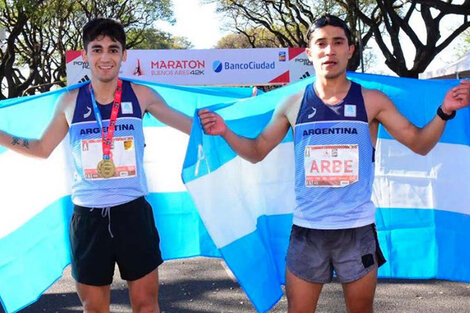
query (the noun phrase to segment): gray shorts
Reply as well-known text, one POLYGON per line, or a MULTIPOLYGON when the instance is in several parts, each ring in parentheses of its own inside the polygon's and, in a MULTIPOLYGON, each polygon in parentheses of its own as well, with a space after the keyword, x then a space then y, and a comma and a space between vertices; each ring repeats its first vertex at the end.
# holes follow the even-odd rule
POLYGON ((293 225, 290 238, 290 242, 286 258, 287 268, 296 276, 304 280, 315 283, 326 283, 331 282, 334 270, 340 282, 345 283, 356 281, 386 262, 380 249, 377 238, 375 224, 371 224, 363 227, 347 229, 333 230, 322 230, 305 228, 293 225))

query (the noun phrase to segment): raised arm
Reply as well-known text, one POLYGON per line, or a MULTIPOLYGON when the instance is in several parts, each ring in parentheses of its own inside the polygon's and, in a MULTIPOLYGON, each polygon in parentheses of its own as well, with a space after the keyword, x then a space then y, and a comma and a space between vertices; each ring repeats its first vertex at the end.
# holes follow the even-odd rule
POLYGON ((70 104, 71 99, 73 95, 66 93, 60 98, 55 110, 54 115, 50 123, 40 138, 41 139, 33 139, 23 138, 0 131, 0 144, 8 149, 12 150, 27 156, 42 158, 47 158, 67 134, 69 128, 65 114, 65 110, 70 104))
POLYGON ((264 159, 267 154, 282 141, 289 129, 290 125, 285 113, 288 102, 274 112, 272 119, 262 132, 254 139, 243 137, 236 134, 228 128, 224 120, 217 114, 206 109, 200 110, 198 113, 205 133, 211 135, 221 135, 227 142, 235 152, 243 158, 253 163, 256 163, 264 159))
POLYGON ((169 107, 165 100, 156 92, 149 88, 148 87, 136 84, 132 84, 135 91, 139 101, 141 104, 142 112, 148 112, 160 121, 165 124, 172 127, 177 129, 189 135, 191 131, 192 123, 192 118, 189 117, 180 112, 169 107))
MULTIPOLYGON (((389 98, 379 91, 373 90, 369 90, 364 93, 366 101, 370 101, 369 107, 376 106, 377 110, 375 117, 387 130, 394 138, 418 154, 425 155, 437 144, 443 133, 446 123, 442 118, 436 115, 427 125, 422 128, 417 127, 401 114, 389 98)), ((462 81, 459 85, 450 89, 447 93, 441 105, 441 109, 445 114, 450 115, 454 111, 469 105, 470 93, 470 82, 466 81, 462 81)))

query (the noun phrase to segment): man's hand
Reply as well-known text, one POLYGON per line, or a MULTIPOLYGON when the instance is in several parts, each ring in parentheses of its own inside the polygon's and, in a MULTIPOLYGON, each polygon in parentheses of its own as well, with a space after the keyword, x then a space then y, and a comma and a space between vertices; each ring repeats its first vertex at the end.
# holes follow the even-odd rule
POLYGON ((446 114, 450 115, 452 112, 464 107, 468 106, 470 101, 470 81, 465 80, 461 80, 459 85, 452 88, 446 93, 445 97, 441 106, 442 111, 446 114))
POLYGON ((227 127, 224 120, 217 114, 213 112, 209 111, 209 109, 203 109, 198 112, 198 113, 201 123, 202 126, 204 130, 204 133, 210 135, 220 135, 224 136, 227 131, 227 127))

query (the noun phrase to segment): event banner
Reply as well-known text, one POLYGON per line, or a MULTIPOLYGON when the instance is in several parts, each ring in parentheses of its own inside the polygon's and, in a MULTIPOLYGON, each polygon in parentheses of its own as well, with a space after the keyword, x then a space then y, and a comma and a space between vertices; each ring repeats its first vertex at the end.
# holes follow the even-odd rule
MULTIPOLYGON (((283 85, 312 75, 314 71, 311 63, 307 57, 304 48, 258 48, 254 49, 217 49, 195 50, 127 50, 127 60, 122 63, 120 76, 124 78, 136 79, 165 84, 203 86, 202 85, 237 86, 266 85, 283 85)), ((68 51, 66 56, 67 60, 67 84, 72 85, 89 79, 89 64, 83 61, 80 51, 68 51)))

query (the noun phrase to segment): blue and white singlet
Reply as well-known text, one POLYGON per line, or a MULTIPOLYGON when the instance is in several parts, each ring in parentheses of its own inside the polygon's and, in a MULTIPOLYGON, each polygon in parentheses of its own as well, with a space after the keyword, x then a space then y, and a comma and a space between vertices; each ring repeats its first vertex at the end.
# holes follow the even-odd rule
POLYGON ((351 86, 346 96, 342 102, 336 105, 325 104, 315 93, 313 83, 306 88, 295 124, 294 140, 295 150, 295 165, 296 169, 295 178, 296 204, 293 221, 295 225, 313 229, 343 229, 363 226, 374 222, 376 209, 371 199, 372 187, 374 175, 374 149, 371 142, 367 116, 360 84, 351 82, 351 86))
MULTIPOLYGON (((122 204, 148 194, 147 182, 143 167, 143 154, 145 145, 142 122, 142 112, 136 96, 131 86, 130 82, 123 80, 121 105, 118 114, 111 151, 111 158, 115 166, 115 173, 113 177, 106 179, 100 177, 97 172, 97 163, 103 159, 101 131, 95 117, 91 100, 89 84, 82 86, 78 92, 74 114, 69 130, 70 140, 75 170, 72 191, 72 202, 77 205, 88 207, 103 208, 122 204)), ((102 116, 104 129, 108 126, 113 103, 104 105, 97 104, 102 116)))

